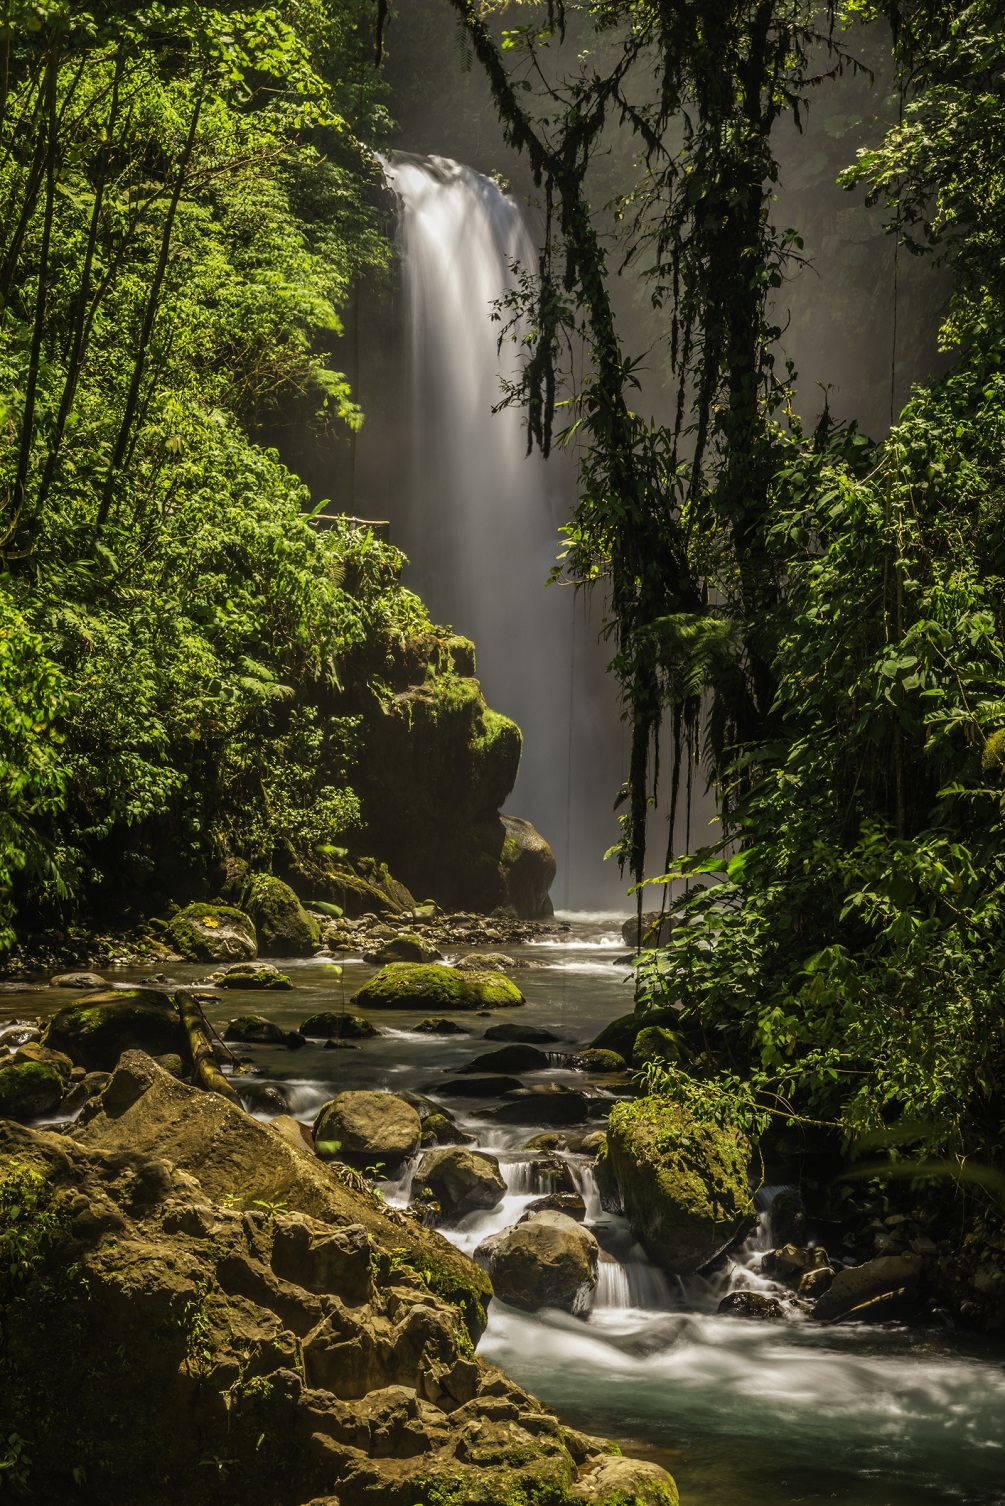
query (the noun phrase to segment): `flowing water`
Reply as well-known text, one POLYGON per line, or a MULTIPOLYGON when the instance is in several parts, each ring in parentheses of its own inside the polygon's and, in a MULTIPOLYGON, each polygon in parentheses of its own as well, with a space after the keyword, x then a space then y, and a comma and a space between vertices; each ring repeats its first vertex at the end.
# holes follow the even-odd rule
MULTIPOLYGON (((770 1324, 716 1314, 717 1304, 730 1285, 768 1285, 758 1274, 756 1235, 731 1270, 683 1288, 651 1266, 622 1219, 601 1212, 586 1159, 568 1155, 569 1175, 585 1195, 588 1219, 604 1251, 595 1303, 586 1319, 550 1312, 527 1316, 494 1301, 480 1351, 553 1406, 571 1424, 616 1438, 628 1452, 657 1460, 677 1477, 683 1506, 780 1506, 829 1502, 844 1506, 1005 1506, 1005 1357, 999 1347, 945 1330, 899 1326, 818 1328, 799 1318, 770 1324)), ((371 1016, 383 1034, 352 1049, 242 1047, 261 1075, 237 1080, 252 1110, 267 1118, 288 1106, 306 1124, 333 1092, 356 1087, 418 1090, 431 1093, 482 1049, 485 1027, 508 1020, 546 1028, 559 1037, 554 1053, 579 1047, 632 1002, 619 926, 613 917, 571 918, 570 930, 511 951, 541 966, 514 974, 528 1000, 524 1008, 457 1017, 469 1034, 440 1037, 415 1032, 416 1014, 380 1012, 371 1016)), ((508 1191, 500 1209, 472 1216, 448 1237, 469 1252, 487 1235, 516 1221, 532 1197, 544 1189, 523 1146, 536 1128, 488 1126, 479 1116, 485 1102, 450 1098, 446 1103, 483 1148, 498 1156, 508 1191)), ((319 961, 282 963, 297 985, 292 993, 224 995, 207 1008, 217 1025, 240 1013, 261 1012, 290 1029, 318 1008, 338 1008, 374 970, 358 958, 347 958, 341 977, 319 961)), ((0 1021, 51 1012, 68 998, 64 992, 49 990, 26 995, 0 994, 0 1021)), ((584 1077, 554 1064, 524 1078, 528 1085, 548 1078, 583 1087, 584 1077)), ((394 1203, 407 1201, 410 1170, 384 1193, 394 1203)), ((198 970, 177 965, 173 975, 191 980, 198 970)), ((585 1080, 590 1092, 604 1093, 604 1079, 585 1080)), ((123 980, 137 977, 137 969, 106 973, 123 980)))
POLYGON ((496 304, 517 285, 518 272, 534 272, 538 258, 523 210, 492 179, 448 158, 396 154, 384 167, 400 205, 404 329, 409 371, 405 409, 381 463, 395 475, 387 506, 394 540, 411 560, 406 582, 419 593, 433 617, 475 640, 478 673, 490 706, 513 718, 525 734, 519 781, 505 809, 531 821, 551 843, 560 865, 556 895, 579 905, 620 902, 625 890, 616 872, 599 857, 618 837, 612 801, 622 781, 622 739, 614 683, 604 672, 608 653, 600 646, 601 605, 564 588, 543 588, 560 548, 558 529, 575 504, 571 461, 528 454, 522 409, 501 406, 501 382, 515 380, 518 368, 517 346, 500 336, 511 314, 498 315, 496 304))

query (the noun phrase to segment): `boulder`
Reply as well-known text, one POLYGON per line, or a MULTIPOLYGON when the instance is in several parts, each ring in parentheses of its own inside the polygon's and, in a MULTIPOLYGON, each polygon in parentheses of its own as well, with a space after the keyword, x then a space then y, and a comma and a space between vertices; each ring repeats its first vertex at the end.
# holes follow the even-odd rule
MULTIPOLYGON (((59 1074, 64 1084, 69 1082, 74 1071, 74 1065, 69 1056, 64 1053, 43 1045, 37 1042, 27 1042, 18 1049, 15 1061, 20 1064, 33 1062, 51 1067, 59 1074)), ((81 1069, 77 1068, 77 1074, 81 1076, 81 1069)))
POLYGON ((520 1079, 504 1075, 489 1075, 455 1079, 431 1086, 431 1090, 442 1096, 454 1097, 485 1098, 499 1097, 522 1087, 520 1079))
POLYGON ((533 1026, 512 1022, 506 1022, 488 1028, 484 1033, 485 1040, 543 1045, 557 1042, 559 1038, 550 1031, 533 1026))
POLYGON ((49 1048, 66 1054, 75 1063, 90 1071, 112 1071, 124 1051, 138 1048, 154 1056, 175 1052, 187 1059, 189 1054, 188 1042, 179 1015, 164 993, 137 988, 132 990, 93 994, 86 999, 65 1006, 51 1019, 43 1040, 49 1048))
POLYGON ((391 963, 387 965, 352 997, 352 1002, 361 1008, 478 1010, 508 1007, 525 1003, 523 995, 513 982, 500 973, 469 973, 440 964, 391 963))
MULTIPOLYGON (((603 1442, 566 1428, 546 1408, 475 1354, 453 1303, 431 1290, 420 1253, 445 1249, 458 1272, 468 1269, 484 1288, 485 1276, 430 1230, 388 1220, 370 1195, 335 1187, 341 1222, 252 1203, 242 1182, 215 1196, 179 1165, 135 1149, 120 1155, 59 1135, 7 1125, 0 1128, 0 1238, 7 1249, 29 1239, 32 1260, 0 1272, 0 1302, 4 1315, 4 1362, 0 1370, 0 1415, 30 1461, 26 1498, 33 1506, 63 1500, 75 1471, 88 1500, 146 1506, 208 1502, 263 1506, 358 1506, 363 1500, 388 1503, 591 1502, 596 1506, 675 1506, 671 1477, 648 1465, 613 1459, 603 1442), (40 1212, 46 1234, 34 1234, 32 1220, 40 1212)), ((330 1178, 327 1169, 250 1120, 246 1132, 278 1147, 304 1173, 330 1178)))
POLYGON ((645 1025, 639 1032, 635 1039, 632 1051, 632 1062, 634 1067, 639 1068, 651 1062, 679 1062, 682 1058, 682 1045, 679 1034, 665 1026, 655 1025, 645 1025))
POLYGON ((0 1067, 0 1119, 28 1121, 53 1112, 60 1104, 64 1090, 64 1079, 55 1067, 47 1063, 15 1058, 0 1067))
POLYGON ((588 1311, 596 1288, 599 1245, 591 1233, 564 1213, 546 1210, 511 1228, 489 1237, 475 1250, 475 1260, 488 1271, 497 1297, 524 1312, 549 1307, 580 1315, 588 1311))
POLYGON ((257 935, 259 953, 264 956, 311 956, 320 942, 320 928, 318 922, 305 910, 293 889, 281 880, 265 873, 250 876, 242 896, 243 907, 252 921, 257 935))
POLYGON ((287 1038, 287 1032, 274 1022, 259 1015, 242 1015, 230 1021, 223 1030, 223 1040, 231 1042, 249 1044, 268 1044, 285 1045, 287 1038))
POLYGON ((624 1211, 635 1234, 655 1262, 671 1275, 689 1275, 701 1269, 753 1225, 747 1179, 750 1145, 737 1129, 720 1127, 712 1118, 698 1120, 683 1103, 666 1096, 647 1096, 630 1103, 616 1103, 609 1116, 606 1159, 616 1181, 624 1211))
POLYGON ((510 1044, 477 1055, 460 1070, 464 1073, 516 1073, 541 1071, 549 1066, 548 1056, 532 1045, 510 1044))
POLYGON ((288 975, 279 971, 274 965, 258 961, 254 963, 245 963, 235 964, 213 975, 214 986, 218 988, 244 990, 291 990, 294 985, 288 975))
POLYGON ((55 988, 63 988, 83 990, 99 989, 108 987, 106 980, 96 973, 83 971, 84 972, 69 972, 55 975, 51 979, 51 986, 55 988))
POLYGON ((519 966, 510 955, 497 952, 472 952, 465 955, 458 960, 457 966, 466 971, 500 971, 504 972, 512 970, 519 966))
POLYGON ((578 1222, 584 1222, 586 1215, 586 1206, 582 1195, 577 1192, 554 1192, 537 1197, 530 1203, 518 1222, 523 1222, 538 1212, 547 1211, 556 1211, 565 1214, 578 1222))
POLYGON ((598 1074, 606 1074, 622 1072, 626 1070, 627 1065, 623 1057, 614 1051, 597 1048, 588 1048, 568 1058, 567 1065, 574 1070, 598 1074))
POLYGON ((785 1308, 780 1300, 765 1293, 749 1290, 737 1290, 727 1294, 720 1302, 717 1309, 719 1314, 763 1321, 776 1321, 785 1319, 785 1308))
POLYGON ((882 1256, 836 1273, 830 1286, 815 1302, 810 1315, 816 1322, 881 1321, 904 1314, 912 1305, 921 1269, 921 1257, 913 1254, 882 1256))
POLYGON ((323 1011, 311 1015, 300 1025, 300 1033, 309 1039, 361 1040, 377 1036, 380 1032, 363 1016, 342 1011, 323 1011))
POLYGON ((168 923, 167 933, 175 949, 188 961, 207 962, 225 962, 242 959, 254 959, 257 954, 257 938, 254 925, 248 915, 235 907, 219 904, 194 903, 177 912, 168 923))
POLYGON ((430 963, 442 960, 442 953, 434 946, 417 935, 401 935, 386 942, 376 950, 364 952, 364 961, 384 964, 397 962, 420 963, 430 963))
POLYGON ((389 1092, 347 1091, 337 1095, 323 1106, 315 1119, 313 1128, 314 1144, 320 1156, 334 1157, 360 1167, 381 1164, 389 1171, 396 1169, 418 1149, 421 1133, 421 1120, 415 1108, 389 1092))
POLYGON ((500 819, 505 833, 500 862, 500 872, 504 889, 504 903, 509 904, 520 918, 535 919, 551 916, 554 912, 548 895, 557 870, 555 858, 549 845, 531 823, 519 817, 502 815, 500 819))
POLYGON ((549 1083, 547 1091, 537 1093, 533 1089, 519 1088, 506 1093, 506 1101, 494 1109, 486 1112, 485 1116, 503 1124, 526 1125, 538 1124, 554 1126, 581 1124, 590 1116, 590 1100, 582 1093, 549 1083))
POLYGON ((441 1211, 441 1221, 449 1225, 478 1210, 490 1210, 498 1206, 507 1191, 496 1157, 458 1147, 430 1151, 423 1156, 413 1183, 412 1194, 417 1199, 435 1199, 441 1211))
POLYGON ((677 918, 674 914, 663 911, 646 911, 641 916, 641 930, 638 915, 633 915, 622 923, 622 936, 624 943, 634 951, 640 944, 643 949, 664 945, 668 942, 677 918))
POLYGON ((0 1028, 0 1049, 19 1047, 27 1043, 40 1041, 42 1037, 42 1031, 36 1026, 28 1022, 16 1021, 0 1028))
POLYGON ((481 1270, 438 1234, 400 1220, 375 1197, 341 1181, 338 1166, 326 1164, 301 1146, 294 1146, 280 1129, 255 1119, 219 1095, 177 1082, 140 1051, 128 1051, 99 1094, 87 1105, 73 1131, 75 1139, 102 1152, 161 1157, 197 1178, 205 1193, 215 1199, 239 1197, 247 1209, 266 1204, 305 1214, 335 1227, 361 1222, 380 1249, 400 1252, 400 1259, 425 1277, 431 1291, 456 1304, 475 1343, 485 1325, 484 1305, 492 1291, 481 1270))
POLYGON ((411 1028, 418 1033, 441 1035, 462 1034, 470 1033, 467 1029, 455 1021, 445 1017, 434 1017, 424 1019, 411 1028))

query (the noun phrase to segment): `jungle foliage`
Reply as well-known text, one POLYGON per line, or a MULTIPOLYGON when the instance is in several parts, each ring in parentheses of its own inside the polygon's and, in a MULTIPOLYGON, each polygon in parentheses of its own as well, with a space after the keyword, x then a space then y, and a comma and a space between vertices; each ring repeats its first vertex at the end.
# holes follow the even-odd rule
POLYGON ((154 879, 166 890, 217 870, 235 849, 267 868, 278 846, 331 844, 360 818, 350 776, 358 715, 384 670, 390 645, 425 620, 420 604, 397 584, 401 556, 364 533, 314 533, 301 517, 311 509, 304 486, 252 438, 283 402, 308 400, 318 430, 360 422, 346 381, 327 357, 353 277, 389 266, 390 244, 371 189, 376 172, 360 141, 378 139, 387 122, 365 6, 350 0, 294 0, 287 5, 5 0, 0 33, 0 570, 0 951, 27 928, 123 904, 154 879))
POLYGON ((642 884, 661 737, 670 739, 672 800, 699 763, 718 795, 722 840, 698 853, 669 853, 658 882, 695 879, 670 946, 642 957, 638 1010, 677 1005, 696 1072, 722 1071, 724 1085, 773 1111, 814 1117, 853 1137, 893 1124, 940 1151, 1000 1153, 1005 1107, 1003 784, 1005 693, 1002 398, 1005 394, 1005 12, 999 0, 836 6, 789 0, 620 0, 528 6, 517 12, 451 0, 487 76, 509 141, 526 155, 543 195, 548 229, 539 267, 527 270, 518 310, 531 319, 524 382, 510 397, 526 404, 531 443, 574 441, 582 453, 580 503, 569 527, 565 573, 578 582, 604 582, 633 747, 621 859, 642 884), (798 269, 802 237, 772 216, 780 132, 793 132, 839 74, 854 68, 863 27, 896 76, 897 123, 846 166, 842 185, 883 205, 902 252, 941 258, 955 289, 941 338, 954 363, 946 377, 916 389, 886 440, 835 424, 826 408, 814 429, 800 423, 793 398, 797 376, 785 359, 783 282, 798 269), (611 280, 626 256, 646 279, 676 390, 675 418, 663 426, 634 412, 640 354, 623 349, 612 307, 611 280), (590 202, 590 166, 615 131, 635 141, 639 176, 611 206, 590 202), (575 63, 561 50, 566 28, 575 29, 575 63), (572 381, 579 347, 590 375, 572 381))

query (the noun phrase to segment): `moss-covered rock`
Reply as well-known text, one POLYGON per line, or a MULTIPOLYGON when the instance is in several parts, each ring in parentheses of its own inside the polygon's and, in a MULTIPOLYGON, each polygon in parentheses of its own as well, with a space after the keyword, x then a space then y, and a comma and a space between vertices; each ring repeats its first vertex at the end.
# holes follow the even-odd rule
POLYGON ((634 1067, 639 1068, 651 1062, 664 1062, 675 1063, 681 1061, 685 1053, 680 1034, 663 1025, 645 1025, 639 1032, 635 1040, 632 1051, 632 1060, 634 1067))
POLYGON ((112 1071, 124 1051, 134 1048, 146 1051, 153 1057, 172 1052, 188 1059, 188 1041, 177 1012, 164 993, 138 988, 90 995, 61 1009, 50 1021, 43 1043, 51 1049, 65 1053, 73 1062, 89 1071, 112 1071))
POLYGON ((549 892, 557 871, 556 859, 547 841, 527 820, 504 814, 501 818, 505 833, 500 865, 505 898, 504 903, 512 906, 518 916, 529 918, 541 918, 554 914, 549 892))
POLYGON ((249 880, 242 896, 243 908, 253 922, 257 936, 259 954, 263 956, 311 956, 320 942, 320 929, 317 921, 307 913, 293 889, 278 878, 265 874, 254 874, 249 880))
POLYGON ((223 1032, 224 1040, 235 1043, 254 1044, 286 1044, 288 1032, 274 1022, 260 1015, 249 1014, 236 1017, 227 1024, 223 1032))
POLYGON ((361 1015, 341 1011, 321 1011, 308 1016, 300 1026, 300 1033, 309 1039, 359 1040, 373 1038, 380 1033, 375 1026, 361 1015))
POLYGON ((168 935, 175 948, 187 961, 218 962, 255 958, 257 954, 257 939, 254 924, 246 913, 232 906, 200 902, 192 904, 177 912, 168 923, 168 935))
POLYGON ((394 962, 427 963, 442 960, 442 953, 434 946, 417 935, 401 935, 384 943, 373 952, 367 951, 364 955, 366 961, 384 964, 394 962))
POLYGON ((360 1168, 380 1164, 389 1170, 395 1170, 418 1149, 421 1136, 421 1120, 416 1109, 399 1097, 387 1092, 345 1091, 323 1105, 314 1122, 313 1131, 315 1146, 320 1156, 340 1159, 360 1168))
POLYGON ((287 991, 292 989, 294 985, 288 975, 269 965, 256 965, 249 963, 234 966, 214 975, 214 985, 219 988, 239 990, 264 990, 287 991))
POLYGON ((575 1070, 598 1074, 607 1074, 625 1071, 627 1065, 623 1057, 615 1051, 597 1048, 589 1048, 572 1056, 567 1064, 575 1070))
POLYGON ((515 984, 501 973, 484 972, 470 973, 443 965, 397 963, 388 965, 352 996, 352 1002, 362 1007, 392 1009, 440 1009, 473 1010, 507 1007, 525 1003, 524 997, 515 984))
POLYGON ((633 1231, 655 1261, 671 1275, 688 1275, 702 1268, 752 1225, 748 1180, 750 1145, 738 1130, 718 1125, 710 1114, 699 1117, 694 1108, 666 1096, 647 1096, 630 1103, 617 1103, 608 1116, 606 1165, 616 1180, 624 1210, 633 1231))
POLYGON ((60 1104, 64 1087, 62 1075, 49 1063, 14 1058, 11 1063, 0 1066, 0 1119, 10 1119, 24 1122, 52 1112, 60 1104))

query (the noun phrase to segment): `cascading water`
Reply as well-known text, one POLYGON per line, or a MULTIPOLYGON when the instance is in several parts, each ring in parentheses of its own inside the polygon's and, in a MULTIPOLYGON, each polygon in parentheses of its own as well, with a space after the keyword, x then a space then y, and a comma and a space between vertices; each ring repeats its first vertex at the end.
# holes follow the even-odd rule
POLYGON ((520 408, 500 408, 500 381, 515 377, 518 357, 511 341, 498 346, 501 323, 492 317, 497 300, 515 286, 514 262, 533 271, 537 256, 522 209, 492 179, 449 159, 397 154, 384 165, 388 180, 399 199, 409 376, 407 423, 398 425, 399 452, 386 457, 399 479, 388 493, 393 535, 413 563, 409 578, 437 621, 449 623, 476 643, 479 673, 489 705, 516 720, 525 735, 520 775, 507 809, 530 820, 550 842, 562 870, 553 894, 556 903, 582 907, 625 906, 623 885, 601 858, 618 833, 610 806, 621 779, 620 730, 613 685, 605 675, 597 615, 567 590, 543 588, 558 551, 558 526, 570 510, 572 479, 568 462, 528 455, 520 408))

